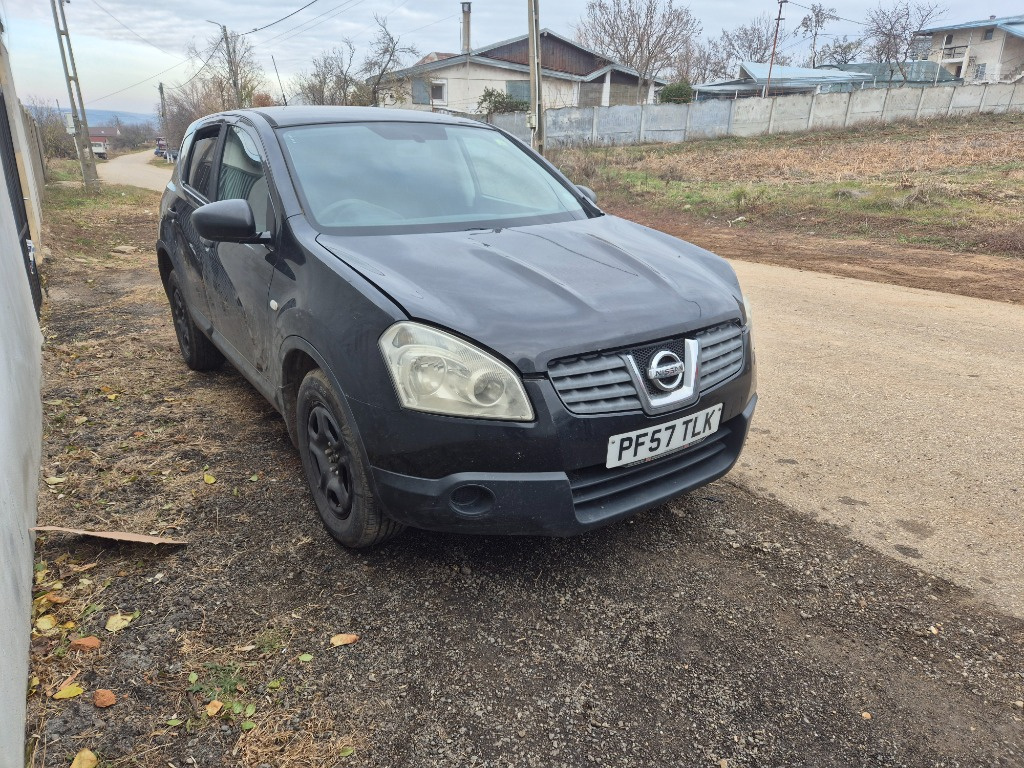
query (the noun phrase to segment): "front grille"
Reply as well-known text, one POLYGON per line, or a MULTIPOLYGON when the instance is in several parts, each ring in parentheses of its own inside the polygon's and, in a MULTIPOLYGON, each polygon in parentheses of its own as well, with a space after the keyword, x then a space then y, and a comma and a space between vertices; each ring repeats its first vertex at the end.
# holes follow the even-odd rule
MULTIPOLYGON (((637 410, 642 409, 639 397, 621 355, 627 353, 632 354, 639 370, 645 371, 651 359, 659 350, 670 349, 682 358, 684 347, 684 337, 614 352, 596 353, 560 359, 551 363, 548 368, 549 377, 567 409, 574 413, 587 415, 637 410)), ((738 322, 731 322, 704 329, 692 335, 701 341, 699 366, 701 395, 738 373, 743 367, 743 343, 742 328, 738 322)), ((649 394, 663 394, 650 383, 644 382, 649 394)))
POLYGON ((737 323, 727 323, 703 330, 695 335, 701 342, 699 366, 700 392, 704 393, 738 373, 743 368, 743 348, 742 327, 737 323))
POLYGON ((567 409, 575 413, 590 414, 635 410, 641 407, 639 399, 625 364, 617 354, 594 354, 565 359, 549 364, 548 372, 552 382, 567 409))
POLYGON ((619 505, 629 502, 629 496, 643 487, 646 492, 657 492, 659 485, 668 490, 684 481, 683 473, 692 473, 727 450, 731 429, 723 425, 716 433, 694 446, 651 462, 610 469, 601 464, 569 473, 570 485, 577 516, 581 521, 600 518, 619 505))

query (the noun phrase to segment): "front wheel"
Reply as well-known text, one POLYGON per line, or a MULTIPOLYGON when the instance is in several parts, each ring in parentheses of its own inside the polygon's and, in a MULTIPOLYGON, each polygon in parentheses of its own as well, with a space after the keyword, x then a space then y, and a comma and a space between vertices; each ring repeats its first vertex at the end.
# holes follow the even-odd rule
POLYGON ((367 470, 355 434, 345 418, 345 411, 324 373, 316 368, 306 376, 299 388, 296 406, 296 424, 300 454, 308 483, 322 520, 329 533, 343 545, 353 548, 363 548, 382 543, 405 527, 386 516, 372 491, 367 470))

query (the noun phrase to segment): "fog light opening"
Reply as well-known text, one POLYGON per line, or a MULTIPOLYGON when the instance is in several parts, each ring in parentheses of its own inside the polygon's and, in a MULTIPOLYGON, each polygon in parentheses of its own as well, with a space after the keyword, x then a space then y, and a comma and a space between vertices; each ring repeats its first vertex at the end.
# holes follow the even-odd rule
POLYGON ((450 507, 456 514, 473 517, 486 514, 492 509, 494 502, 494 495, 488 488, 478 485, 469 484, 460 486, 451 492, 450 499, 450 507))

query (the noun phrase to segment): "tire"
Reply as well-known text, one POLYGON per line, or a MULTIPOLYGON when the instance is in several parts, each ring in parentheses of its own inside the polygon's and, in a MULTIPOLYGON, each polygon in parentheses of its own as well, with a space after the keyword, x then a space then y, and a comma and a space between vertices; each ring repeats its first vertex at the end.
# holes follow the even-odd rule
POLYGON ((309 487, 317 506, 322 522, 332 537, 347 547, 358 549, 380 544, 401 531, 405 527, 386 516, 373 492, 357 438, 347 419, 347 413, 322 370, 316 369, 307 374, 299 388, 296 405, 296 429, 300 454, 309 487))
POLYGON ((218 369, 224 363, 224 356, 195 324, 192 318, 184 296, 177 281, 175 272, 172 270, 168 276, 166 284, 166 290, 172 313, 172 318, 181 354, 187 366, 194 371, 210 371, 218 369))

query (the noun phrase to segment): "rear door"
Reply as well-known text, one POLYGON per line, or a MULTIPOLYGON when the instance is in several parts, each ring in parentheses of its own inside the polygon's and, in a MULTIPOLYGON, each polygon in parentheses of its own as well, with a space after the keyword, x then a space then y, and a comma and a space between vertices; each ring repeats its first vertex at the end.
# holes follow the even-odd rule
POLYGON ((240 122, 226 125, 217 177, 216 200, 243 199, 251 205, 258 232, 269 234, 266 243, 247 244, 223 242, 212 245, 204 262, 204 277, 214 326, 238 356, 265 379, 268 364, 270 324, 275 314, 269 307, 269 291, 276 259, 274 245, 278 224, 265 160, 266 153, 254 130, 249 126, 240 122))
POLYGON ((191 223, 191 216, 195 209, 211 200, 211 195, 215 190, 216 160, 224 124, 218 123, 200 127, 183 144, 186 159, 180 170, 181 190, 171 203, 171 214, 174 220, 175 245, 179 258, 176 262, 184 267, 184 274, 179 276, 179 281, 195 320, 209 334, 211 317, 210 306, 204 282, 204 263, 209 257, 213 244, 200 238, 191 223))

